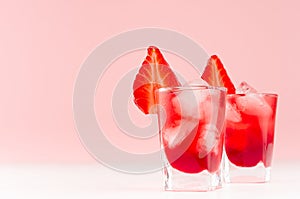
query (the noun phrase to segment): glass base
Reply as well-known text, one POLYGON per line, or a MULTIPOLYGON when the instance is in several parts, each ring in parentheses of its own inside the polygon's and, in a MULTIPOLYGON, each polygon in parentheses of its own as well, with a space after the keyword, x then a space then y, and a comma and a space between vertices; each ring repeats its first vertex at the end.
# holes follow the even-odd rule
POLYGON ((220 172, 217 172, 213 174, 211 174, 207 171, 206 170, 199 173, 192 174, 181 172, 176 169, 175 169, 170 166, 166 166, 163 170, 164 174, 164 183, 165 183, 164 187, 166 191, 212 191, 218 189, 222 187, 222 180, 220 172))
POLYGON ((269 167, 265 168, 263 163, 261 162, 255 166, 253 167, 240 167, 236 166, 229 161, 226 156, 226 160, 224 162, 224 179, 226 183, 262 183, 269 182, 270 180, 270 172, 271 168, 269 167))

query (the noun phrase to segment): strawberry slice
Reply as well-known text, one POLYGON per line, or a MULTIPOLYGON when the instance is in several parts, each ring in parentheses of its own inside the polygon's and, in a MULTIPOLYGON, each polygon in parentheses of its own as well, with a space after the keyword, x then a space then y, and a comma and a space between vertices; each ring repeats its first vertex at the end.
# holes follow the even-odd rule
POLYGON ((154 105, 156 105, 155 98, 155 90, 162 87, 176 86, 180 86, 180 83, 168 64, 164 58, 162 54, 158 48, 154 46, 150 46, 148 49, 148 54, 141 66, 138 73, 135 78, 133 85, 134 97, 134 101, 137 106, 143 113, 147 114, 151 113, 152 114, 156 113, 156 109, 154 105))
POLYGON ((213 86, 219 86, 226 87, 227 89, 227 94, 234 94, 235 92, 235 88, 226 71, 221 61, 216 55, 212 55, 208 61, 207 65, 201 77, 204 80, 210 85, 213 86))

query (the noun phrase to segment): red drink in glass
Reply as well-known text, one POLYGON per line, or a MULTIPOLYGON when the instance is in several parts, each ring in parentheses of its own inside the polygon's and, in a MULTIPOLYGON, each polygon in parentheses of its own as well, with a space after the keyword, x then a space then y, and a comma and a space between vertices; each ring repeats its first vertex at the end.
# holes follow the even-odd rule
POLYGON ((163 154, 166 190, 195 190, 204 191, 216 189, 221 186, 221 171, 220 166, 222 158, 223 144, 223 130, 225 114, 225 103, 226 89, 208 87, 204 86, 197 86, 193 87, 187 87, 167 88, 159 89, 157 95, 159 110, 158 110, 161 143, 163 154))
POLYGON ((277 94, 246 93, 248 94, 232 94, 227 96, 226 124, 225 143, 225 149, 228 162, 226 170, 227 170, 226 178, 228 182, 265 182, 270 180, 270 168, 272 159, 274 140, 274 131, 277 100, 277 94))

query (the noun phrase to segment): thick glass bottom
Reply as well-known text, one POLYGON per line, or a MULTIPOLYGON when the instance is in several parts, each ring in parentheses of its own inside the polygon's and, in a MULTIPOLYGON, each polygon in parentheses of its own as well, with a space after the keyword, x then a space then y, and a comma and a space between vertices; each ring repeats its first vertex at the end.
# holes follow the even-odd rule
POLYGON ((269 167, 266 168, 262 162, 259 162, 256 166, 252 167, 240 167, 235 165, 230 162, 226 155, 225 154, 224 169, 224 179, 226 183, 262 183, 269 182, 270 180, 270 172, 271 168, 269 167))
POLYGON ((210 173, 206 170, 199 173, 189 174, 190 173, 185 173, 173 168, 169 165, 168 165, 163 168, 164 175, 164 186, 165 190, 170 191, 210 191, 221 188, 222 186, 222 181, 221 172, 216 172, 212 174, 210 173))

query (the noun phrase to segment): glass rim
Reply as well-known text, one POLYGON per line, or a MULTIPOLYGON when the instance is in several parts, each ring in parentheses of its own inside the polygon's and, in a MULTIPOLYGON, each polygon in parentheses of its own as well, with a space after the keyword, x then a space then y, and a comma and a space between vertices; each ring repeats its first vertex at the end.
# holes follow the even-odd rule
POLYGON ((276 93, 260 92, 250 92, 246 93, 241 93, 227 94, 227 96, 240 96, 255 95, 267 96, 271 97, 278 98, 278 94, 276 93))
POLYGON ((157 92, 162 92, 171 91, 176 92, 188 90, 219 90, 225 92, 227 92, 227 88, 225 87, 217 86, 201 85, 187 85, 185 86, 163 87, 157 89, 157 92))

